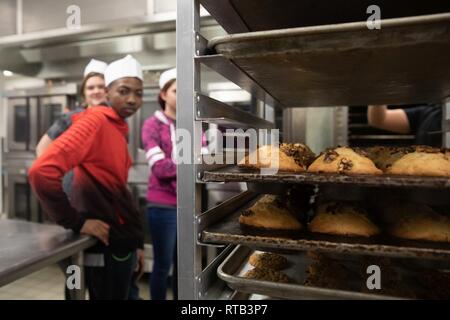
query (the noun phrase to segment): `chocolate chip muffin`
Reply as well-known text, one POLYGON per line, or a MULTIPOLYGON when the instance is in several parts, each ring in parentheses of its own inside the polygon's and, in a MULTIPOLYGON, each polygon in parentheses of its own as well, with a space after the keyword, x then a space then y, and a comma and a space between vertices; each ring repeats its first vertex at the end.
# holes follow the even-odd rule
POLYGON ((252 153, 246 156, 241 160, 239 161, 238 166, 253 169, 259 169, 268 168, 291 172, 304 172, 315 157, 314 153, 305 145, 299 143, 293 144, 289 144, 283 143, 278 147, 271 145, 262 146, 252 153))
POLYGON ((313 219, 308 226, 308 229, 313 232, 338 235, 353 236, 360 236, 369 237, 380 233, 379 228, 371 221, 367 212, 364 208, 357 203, 344 201, 340 202, 334 201, 319 203, 316 208, 316 213, 313 219))
POLYGON ((240 224, 256 228, 275 230, 298 230, 302 229, 302 225, 292 213, 289 209, 286 208, 284 204, 280 202, 278 197, 273 195, 265 195, 252 206, 248 209, 243 211, 240 216, 239 219, 240 224))
POLYGON ((337 147, 339 148, 328 149, 323 153, 309 166, 308 170, 309 172, 324 173, 356 174, 382 174, 382 171, 378 169, 372 161, 365 154, 361 149, 357 149, 358 153, 348 147, 337 147))

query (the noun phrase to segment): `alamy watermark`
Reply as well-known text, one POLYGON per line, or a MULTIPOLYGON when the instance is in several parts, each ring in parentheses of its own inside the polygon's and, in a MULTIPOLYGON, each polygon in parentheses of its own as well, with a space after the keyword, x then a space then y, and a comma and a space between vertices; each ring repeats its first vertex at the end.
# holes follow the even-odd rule
POLYGON ((381 288, 381 270, 379 266, 375 265, 371 265, 367 267, 366 273, 370 275, 367 279, 366 281, 366 285, 369 290, 380 290, 381 288))
MULTIPOLYGON (((205 136, 209 137, 208 152, 204 152, 202 157, 193 158, 194 142, 192 135, 188 130, 181 128, 175 129, 176 143, 174 158, 174 162, 178 165, 183 164, 222 164, 233 165, 247 157, 245 161, 247 165, 262 165, 261 174, 274 174, 278 172, 279 164, 279 129, 227 129, 223 132, 217 129, 212 128, 205 131, 205 136), (256 152, 260 146, 270 146, 270 151, 263 152, 256 152)), ((147 153, 147 159, 150 164, 159 157, 159 148, 155 147, 154 150, 150 149, 147 153)))
POLYGON ((81 28, 81 9, 79 6, 75 5, 71 5, 67 7, 66 12, 69 15, 66 20, 66 27, 69 29, 76 29, 76 30, 81 28))
POLYGON ((368 18, 366 24, 368 29, 371 30, 377 30, 381 29, 381 10, 379 6, 377 5, 371 5, 367 8, 366 12, 367 14, 371 14, 368 18))
POLYGON ((66 270, 67 277, 66 280, 66 285, 69 290, 80 290, 81 288, 81 269, 79 266, 75 265, 70 265, 66 270))
MULTIPOLYGON (((66 20, 66 27, 69 29, 81 29, 81 8, 77 5, 69 5, 66 9, 66 13, 68 16, 66 20)), ((377 5, 371 5, 366 8, 366 13, 370 15, 367 20, 366 25, 369 30, 377 30, 381 29, 381 8, 377 5)))

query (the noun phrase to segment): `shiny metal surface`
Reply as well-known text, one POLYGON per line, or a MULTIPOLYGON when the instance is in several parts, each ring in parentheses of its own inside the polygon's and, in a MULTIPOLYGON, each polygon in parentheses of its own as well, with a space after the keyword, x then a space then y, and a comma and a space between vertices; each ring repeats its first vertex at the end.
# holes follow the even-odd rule
POLYGON ((336 0, 332 1, 304 0, 300 1, 284 0, 201 0, 201 3, 228 33, 235 33, 290 28, 305 26, 341 23, 367 20, 372 15, 366 13, 368 6, 375 4, 381 8, 383 18, 403 17, 437 13, 449 11, 450 3, 446 0, 416 1, 412 4, 410 0, 379 0, 375 2, 371 0, 336 0))
POLYGON ((197 105, 197 115, 196 119, 209 123, 213 123, 218 124, 224 127, 239 128, 243 129, 246 128, 267 128, 271 129, 274 128, 274 124, 257 116, 251 114, 201 94, 197 93, 196 97, 197 105))
POLYGON ((448 73, 450 66, 450 57, 447 53, 450 49, 450 13, 432 15, 382 20, 380 30, 369 30, 365 22, 357 22, 341 24, 237 34, 216 38, 210 41, 209 46, 231 61, 283 105, 287 107, 383 104, 403 104, 439 101, 450 94, 450 84, 448 73))
POLYGON ((228 166, 217 170, 204 172, 202 178, 204 182, 239 182, 270 183, 297 183, 314 185, 315 184, 339 186, 337 185, 358 186, 389 187, 446 189, 450 188, 450 179, 446 177, 417 176, 395 175, 386 174, 380 175, 367 175, 362 174, 354 175, 347 175, 336 173, 318 173, 308 172, 294 173, 281 171, 275 174, 262 174, 261 171, 245 169, 235 166, 228 166))
POLYGON ((251 94, 258 99, 273 107, 283 107, 283 105, 272 97, 270 95, 268 91, 247 74, 243 72, 241 68, 235 64, 233 60, 227 59, 224 55, 219 54, 215 55, 195 56, 195 60, 218 73, 230 81, 234 83, 251 94))
POLYGON ((17 16, 16 13, 17 7, 16 0, 4 0, 0 2, 0 37, 10 35, 16 33, 16 20, 17 16))
POLYGON ((71 14, 66 12, 71 5, 77 5, 80 9, 80 24, 86 25, 121 19, 142 17, 147 16, 147 0, 132 0, 125 2, 118 0, 99 1, 79 0, 75 1, 71 0, 60 0, 56 1, 50 0, 42 0, 38 1, 30 0, 23 0, 23 12, 24 16, 23 25, 23 29, 24 33, 28 33, 59 28, 65 28, 71 14), (32 18, 34 17, 43 17, 41 18, 32 18))
POLYGON ((70 256, 77 256, 79 252, 84 250, 90 247, 96 243, 96 239, 86 236, 76 236, 70 231, 66 230, 59 226, 39 224, 16 220, 9 220, 5 219, 0 221, 0 286, 2 286, 70 256))
POLYGON ((217 271, 218 276, 228 284, 233 289, 241 292, 262 294, 267 296, 288 299, 390 299, 401 299, 395 297, 342 290, 314 287, 302 285, 304 282, 307 268, 311 264, 311 260, 306 254, 302 252, 296 255, 286 255, 290 267, 286 270, 283 270, 295 283, 280 283, 244 278, 242 275, 244 269, 249 269, 247 263, 249 256, 255 251, 247 247, 239 245, 233 251, 223 262, 219 267, 217 271))

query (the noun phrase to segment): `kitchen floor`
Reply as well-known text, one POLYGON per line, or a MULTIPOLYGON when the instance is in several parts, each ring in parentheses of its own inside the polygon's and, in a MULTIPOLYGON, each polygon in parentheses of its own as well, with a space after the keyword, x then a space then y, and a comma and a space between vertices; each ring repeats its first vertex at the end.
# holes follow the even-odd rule
MULTIPOLYGON (((43 269, 0 288, 0 300, 64 300, 64 287, 65 279, 57 264, 43 269)), ((149 293, 148 284, 149 274, 145 274, 140 280, 138 284, 140 289, 140 297, 145 300, 149 300, 149 293)), ((172 299, 172 294, 170 289, 167 295, 167 299, 172 299)))

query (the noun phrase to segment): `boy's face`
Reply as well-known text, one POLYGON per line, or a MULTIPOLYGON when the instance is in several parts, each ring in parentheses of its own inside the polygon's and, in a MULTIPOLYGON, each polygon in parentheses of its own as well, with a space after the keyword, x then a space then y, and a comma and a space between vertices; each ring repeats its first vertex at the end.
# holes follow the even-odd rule
POLYGON ((140 79, 132 77, 125 77, 127 78, 122 78, 115 81, 108 86, 107 93, 107 97, 109 102, 111 106, 122 118, 126 118, 134 114, 142 105, 143 87, 142 81, 140 79))

